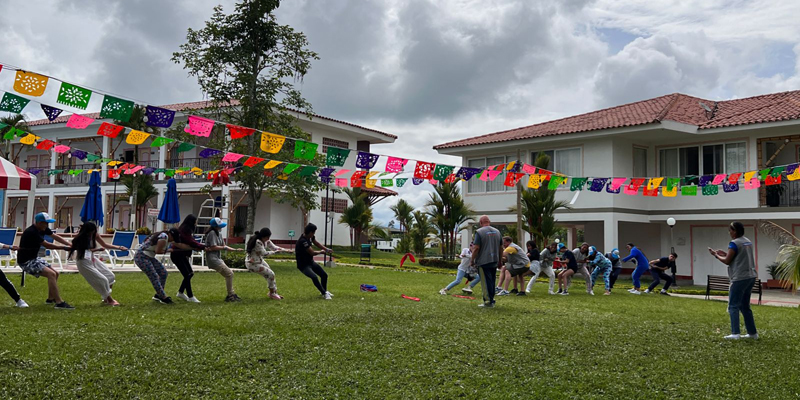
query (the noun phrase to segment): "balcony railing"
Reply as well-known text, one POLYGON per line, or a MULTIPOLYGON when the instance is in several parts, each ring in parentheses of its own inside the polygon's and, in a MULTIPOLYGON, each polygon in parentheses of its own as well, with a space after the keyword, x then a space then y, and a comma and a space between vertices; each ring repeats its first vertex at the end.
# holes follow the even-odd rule
POLYGON ((770 189, 770 187, 765 187, 767 199, 767 205, 774 206, 784 207, 796 207, 800 206, 800 181, 788 181, 784 180, 780 186, 781 189, 770 189))
MULTIPOLYGON (((72 186, 87 185, 91 176, 86 171, 93 169, 100 169, 100 164, 86 164, 77 164, 73 166, 58 166, 53 169, 42 169, 37 175, 37 187, 44 187, 51 186, 50 181, 52 175, 54 178, 54 185, 63 186, 72 186), (72 170, 83 170, 78 174, 68 174, 72 170), (51 175, 50 172, 52 171, 61 171, 51 175)), ((187 159, 168 160, 165 164, 165 169, 190 168, 197 167, 205 171, 212 170, 220 168, 218 161, 205 158, 185 158, 187 159)), ((206 179, 191 173, 174 175, 175 179, 180 181, 206 179)), ((158 168, 158 160, 144 162, 140 162, 139 165, 152 168, 158 168)))

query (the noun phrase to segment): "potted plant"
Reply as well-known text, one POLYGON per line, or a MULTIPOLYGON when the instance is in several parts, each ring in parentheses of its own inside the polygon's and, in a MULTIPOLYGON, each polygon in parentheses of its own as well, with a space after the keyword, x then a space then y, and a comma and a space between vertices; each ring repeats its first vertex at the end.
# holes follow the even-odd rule
POLYGON ((136 234, 139 235, 149 235, 152 233, 150 229, 147 227, 141 227, 136 230, 136 234))
POLYGON ((780 201, 784 191, 784 185, 772 185, 770 186, 766 186, 766 205, 770 207, 776 207, 780 206, 780 201))
POLYGON ((768 279, 765 284, 767 289, 780 289, 783 287, 784 281, 778 278, 779 273, 778 268, 779 264, 777 262, 768 265, 767 270, 768 274, 772 277, 772 279, 768 279))

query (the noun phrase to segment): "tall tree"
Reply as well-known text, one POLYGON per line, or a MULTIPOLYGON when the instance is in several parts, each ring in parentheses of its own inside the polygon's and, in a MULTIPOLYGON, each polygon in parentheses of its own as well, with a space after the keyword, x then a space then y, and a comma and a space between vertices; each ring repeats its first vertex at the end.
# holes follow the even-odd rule
MULTIPOLYGON (((133 110, 129 121, 115 121, 115 124, 127 127, 133 129, 157 135, 161 135, 161 130, 147 125, 146 120, 146 108, 136 105, 133 110)), ((131 185, 128 189, 132 199, 131 207, 134 212, 130 221, 134 224, 133 229, 140 227, 141 214, 138 214, 140 201, 138 197, 140 193, 139 186, 142 181, 146 179, 144 176, 136 176, 125 182, 126 186, 131 185)), ((134 145, 133 158, 132 164, 139 165, 139 145, 134 145)), ((111 150, 112 158, 118 148, 126 139, 124 136, 120 136, 120 142, 111 150)), ((144 205, 150 199, 149 198, 144 201, 144 205)))
POLYGON ((425 253, 425 247, 430 241, 429 235, 436 232, 436 229, 428 215, 420 210, 412 212, 413 228, 408 232, 411 240, 411 247, 414 253, 419 257, 424 257, 425 253))
POLYGON ((437 229, 442 248, 442 254, 444 259, 453 259, 455 256, 455 247, 457 235, 459 231, 465 228, 464 224, 473 218, 475 212, 464 200, 457 183, 441 183, 434 186, 434 192, 430 194, 430 198, 426 204, 428 213, 437 229))
MULTIPOLYGON (((211 99, 212 106, 209 111, 217 113, 227 122, 302 140, 308 140, 310 136, 296 125, 296 117, 290 113, 292 108, 311 114, 311 107, 294 84, 305 76, 311 67, 311 61, 318 59, 317 54, 307 48, 308 43, 305 35, 286 25, 278 24, 273 12, 280 4, 280 0, 246 0, 237 3, 232 14, 225 15, 221 6, 215 7, 212 17, 201 30, 188 29, 187 40, 173 56, 173 61, 183 65, 190 75, 196 77, 201 88, 211 99)), ((253 231, 257 205, 263 193, 281 203, 289 203, 305 212, 317 207, 316 192, 323 187, 317 178, 294 173, 287 176, 257 168, 244 168, 232 177, 244 187, 248 197, 247 232, 253 231)), ((263 153, 260 148, 260 136, 256 134, 230 141, 223 138, 217 146, 237 153, 262 156, 274 160, 293 161, 292 140, 287 140, 279 154, 263 153)), ((305 164, 322 165, 322 155, 317 155, 314 160, 301 162, 305 164)))
POLYGON ((351 204, 345 208, 340 216, 339 222, 348 225, 350 229, 351 248, 355 249, 357 244, 361 244, 363 233, 369 233, 373 216, 370 206, 367 200, 368 195, 359 188, 343 188, 343 192, 348 196, 351 204))
MULTIPOLYGON (((556 190, 550 190, 547 184, 543 184, 537 189, 533 189, 529 188, 524 190, 521 197, 522 213, 522 217, 524 224, 524 230, 532 235, 540 249, 547 245, 556 234, 558 230, 556 223, 555 214, 556 210, 563 208, 570 208, 568 202, 564 201, 557 201, 555 198, 556 190)), ((550 161, 550 157, 543 153, 540 154, 534 165, 539 168, 546 169, 550 161)), ((512 207, 511 210, 516 212, 516 207, 512 207)))
POLYGON ((410 224, 412 220, 412 213, 414 209, 408 202, 403 199, 399 199, 397 203, 390 208, 394 214, 396 220, 400 226, 400 229, 404 232, 408 232, 410 224))
POLYGON ((7 125, 0 130, 0 139, 3 140, 4 144, 0 150, 2 150, 2 157, 16 164, 17 163, 17 159, 21 151, 22 145, 19 150, 16 154, 12 154, 12 145, 11 147, 12 140, 7 140, 3 139, 3 135, 13 128, 16 128, 27 132, 31 131, 23 115, 19 114, 12 114, 0 119, 0 123, 7 125))

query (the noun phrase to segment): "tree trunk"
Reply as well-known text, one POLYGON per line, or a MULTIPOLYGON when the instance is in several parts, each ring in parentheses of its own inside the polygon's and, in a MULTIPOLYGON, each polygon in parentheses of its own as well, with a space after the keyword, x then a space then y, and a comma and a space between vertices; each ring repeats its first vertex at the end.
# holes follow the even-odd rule
POLYGON ((248 207, 247 213, 247 217, 246 230, 245 235, 255 232, 254 223, 256 212, 257 205, 260 200, 262 193, 260 188, 255 189, 250 187, 249 186, 247 194, 250 203, 248 207))

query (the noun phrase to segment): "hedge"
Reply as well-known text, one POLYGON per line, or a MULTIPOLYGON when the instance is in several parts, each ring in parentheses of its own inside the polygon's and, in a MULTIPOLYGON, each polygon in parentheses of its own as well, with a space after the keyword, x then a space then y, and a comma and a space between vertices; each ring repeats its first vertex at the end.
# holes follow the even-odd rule
POLYGON ((461 261, 450 261, 439 259, 425 258, 421 258, 418 262, 421 266, 448 269, 457 269, 461 261))

